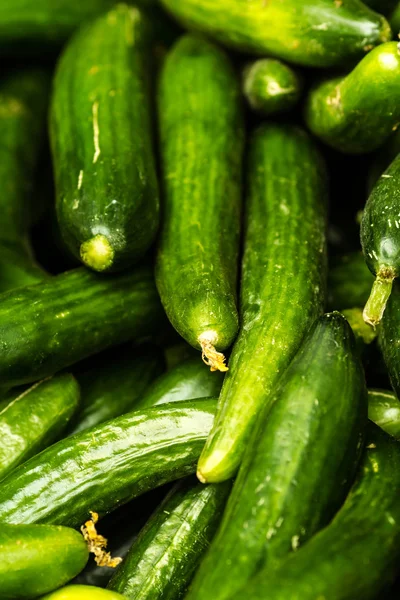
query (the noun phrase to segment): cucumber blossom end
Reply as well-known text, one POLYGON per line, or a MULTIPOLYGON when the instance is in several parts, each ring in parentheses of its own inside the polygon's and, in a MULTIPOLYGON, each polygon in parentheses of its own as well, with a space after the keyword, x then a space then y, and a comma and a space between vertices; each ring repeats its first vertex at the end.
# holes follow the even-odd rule
POLYGON ((201 334, 198 339, 201 348, 202 354, 202 359, 205 364, 210 367, 211 372, 218 371, 225 372, 229 370, 228 366, 225 363, 226 359, 223 353, 217 351, 214 345, 218 337, 216 331, 209 330, 201 334))
POLYGON ((102 234, 98 234, 81 244, 80 255, 83 262, 86 266, 95 271, 101 272, 107 270, 112 266, 114 257, 114 251, 107 237, 102 234))

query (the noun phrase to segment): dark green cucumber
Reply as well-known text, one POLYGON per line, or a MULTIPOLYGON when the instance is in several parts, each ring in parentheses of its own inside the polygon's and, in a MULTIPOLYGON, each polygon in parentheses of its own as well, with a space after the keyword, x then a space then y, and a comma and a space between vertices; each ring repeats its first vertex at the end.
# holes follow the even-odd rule
POLYGON ((391 39, 390 26, 384 18, 368 8, 359 0, 284 0, 253 1, 245 0, 175 0, 161 0, 161 4, 185 27, 203 32, 229 47, 254 54, 274 56, 304 66, 326 67, 344 65, 359 59, 374 46, 391 39))
POLYGON ((36 454, 56 440, 64 430, 78 406, 80 393, 78 384, 71 374, 62 374, 37 383, 22 392, 13 392, 8 396, 6 405, 0 404, 0 479, 2 479, 17 466, 36 454))
POLYGON ((389 42, 379 46, 370 52, 348 75, 328 79, 310 89, 305 108, 305 120, 312 133, 334 148, 344 153, 357 154, 369 152, 381 146, 400 122, 400 89, 398 84, 400 73, 400 55, 397 42, 389 42))
POLYGON ((368 418, 372 421, 387 433, 400 440, 400 403, 394 392, 387 390, 368 390, 368 418))
POLYGON ((68 430, 68 434, 73 434, 116 417, 135 408, 136 403, 142 396, 153 379, 162 372, 163 362, 161 352, 156 346, 144 345, 137 347, 128 345, 119 349, 113 348, 94 358, 88 368, 76 373, 81 390, 81 407, 68 430))
POLYGON ((232 600, 313 600, 319 599, 350 600, 373 600, 385 597, 385 586, 393 580, 397 572, 400 555, 400 444, 371 423, 364 456, 360 466, 357 479, 345 503, 329 525, 290 557, 275 571, 265 568, 235 595, 231 596, 232 600))
POLYGON ((398 275, 400 271, 400 153, 381 176, 375 185, 369 197, 364 210, 361 225, 361 242, 366 263, 371 272, 376 276, 371 293, 364 310, 364 318, 366 322, 374 326, 380 322, 392 289, 393 281, 398 275))
POLYGON ((162 311, 154 284, 151 271, 147 268, 141 267, 131 273, 102 278, 82 268, 59 275, 46 282, 4 293, 0 298, 0 361, 1 385, 10 387, 38 380, 108 347, 156 330, 163 319, 162 311))
POLYGON ((43 596, 41 600, 124 600, 124 596, 116 592, 111 591, 91 586, 81 585, 71 585, 65 587, 45 596, 43 596))
POLYGON ((31 253, 26 244, 13 244, 5 242, 0 242, 0 294, 6 291, 38 283, 50 277, 34 260, 31 253))
POLYGON ((271 567, 315 534, 317 530, 327 524, 343 501, 351 484, 361 452, 367 418, 367 393, 363 371, 351 329, 341 314, 332 312, 319 319, 273 393, 271 409, 260 418, 245 452, 242 464, 219 529, 195 577, 186 600, 229 599, 264 565, 271 567))
POLYGON ((2 524, 0 528, 0 598, 5 600, 22 599, 31 599, 61 586, 69 581, 83 569, 88 559, 88 548, 83 536, 75 530, 69 528, 44 525, 8 525, 2 524))
POLYGON ((222 373, 212 373, 204 368, 204 366, 195 358, 190 358, 182 363, 177 365, 165 374, 161 375, 135 403, 134 408, 136 410, 152 407, 171 402, 207 397, 218 396, 222 386, 223 378, 222 373))
POLYGON ((22 465, 0 483, 0 522, 16 523, 41 523, 77 526, 89 517, 89 510, 103 515, 142 493, 168 482, 195 472, 195 465, 213 421, 216 404, 215 400, 196 400, 170 404, 138 412, 132 412, 62 440, 45 450, 22 465))
POLYGON ((356 307, 363 307, 368 299, 373 281, 371 274, 365 264, 365 260, 362 252, 354 252, 341 256, 337 263, 330 268, 328 274, 328 303, 330 308, 334 310, 339 310, 348 309, 356 307))
POLYGON ((379 330, 379 336, 380 346, 393 389, 397 396, 400 397, 400 291, 399 286, 395 281, 379 330))
POLYGON ((304 336, 323 308, 326 282, 325 230, 326 226, 326 186, 325 167, 313 142, 302 129, 292 126, 265 124, 256 130, 250 142, 248 162, 248 193, 246 204, 245 248, 242 269, 241 308, 242 322, 241 329, 230 358, 230 369, 224 380, 215 423, 199 462, 198 473, 200 480, 209 482, 227 479, 234 475, 240 464, 250 430, 256 422, 261 408, 270 402, 273 387, 298 350, 304 336))
POLYGON ((50 129, 56 186, 56 203, 58 220, 62 236, 73 254, 87 266, 97 271, 119 270, 128 267, 147 251, 158 229, 159 211, 158 189, 152 148, 149 83, 151 44, 152 38, 150 26, 139 9, 121 4, 79 31, 68 44, 59 62, 54 82, 50 119, 50 129))
POLYGON ((230 482, 205 486, 190 479, 177 483, 146 524, 123 562, 111 579, 107 587, 120 593, 130 600, 177 600, 181 598, 215 532, 231 488, 230 482))
POLYGON ((265 58, 253 61, 246 66, 243 72, 242 79, 242 86, 244 95, 251 109, 265 116, 289 111, 297 104, 300 98, 302 89, 302 81, 299 75, 290 67, 281 61, 274 59, 265 58))

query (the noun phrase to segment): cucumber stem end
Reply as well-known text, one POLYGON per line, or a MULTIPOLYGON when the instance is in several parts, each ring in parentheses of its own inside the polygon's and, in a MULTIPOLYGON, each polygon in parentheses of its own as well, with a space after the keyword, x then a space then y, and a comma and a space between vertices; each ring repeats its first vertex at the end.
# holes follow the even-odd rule
POLYGON ((90 511, 91 519, 85 522, 85 524, 81 526, 81 531, 85 541, 87 542, 89 552, 94 553, 94 559, 97 565, 102 567, 103 566, 114 568, 122 562, 122 558, 118 557, 112 558, 110 553, 105 551, 107 544, 107 539, 97 533, 96 526, 98 519, 98 513, 90 511))
POLYGON ((112 265, 114 256, 114 251, 107 237, 102 234, 98 234, 81 244, 80 253, 82 261, 85 265, 93 270, 100 272, 106 270, 112 265))
POLYGON ((223 353, 217 351, 214 346, 212 342, 214 342, 217 336, 215 332, 205 332, 199 336, 198 340, 201 347, 202 355, 202 359, 205 364, 210 367, 210 372, 218 371, 225 372, 229 370, 228 366, 225 363, 226 359, 223 353))
POLYGON ((396 275, 395 270, 391 267, 383 267, 379 269, 372 287, 371 293, 364 308, 363 315, 364 321, 373 327, 376 327, 380 322, 382 318, 392 289, 393 281, 396 275))

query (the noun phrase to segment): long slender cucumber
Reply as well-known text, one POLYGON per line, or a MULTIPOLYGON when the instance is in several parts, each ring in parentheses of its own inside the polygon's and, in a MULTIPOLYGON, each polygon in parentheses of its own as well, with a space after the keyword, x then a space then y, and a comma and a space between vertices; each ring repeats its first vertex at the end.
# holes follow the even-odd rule
POLYGON ((245 248, 242 269, 241 306, 241 329, 230 359, 230 369, 225 377, 215 422, 198 465, 199 480, 210 482, 224 480, 234 475, 240 464, 250 431, 257 420, 261 407, 270 402, 273 387, 297 351, 306 333, 323 308, 326 280, 325 232, 326 226, 326 189, 325 166, 310 137, 299 127, 267 124, 257 129, 250 142, 248 165, 248 193, 246 204, 245 248))
POLYGON ((239 86, 228 58, 222 50, 197 36, 187 35, 180 39, 166 58, 161 76, 158 98, 164 195, 164 219, 156 265, 156 281, 163 305, 173 326, 195 348, 202 349, 204 361, 214 370, 226 370, 224 355, 216 351, 227 349, 235 339, 238 328, 238 317, 236 305, 236 288, 240 214, 241 170, 243 139, 239 86))
POLYGON ((368 418, 372 421, 387 433, 400 440, 400 403, 394 392, 387 390, 380 390, 370 389, 368 392, 368 418))

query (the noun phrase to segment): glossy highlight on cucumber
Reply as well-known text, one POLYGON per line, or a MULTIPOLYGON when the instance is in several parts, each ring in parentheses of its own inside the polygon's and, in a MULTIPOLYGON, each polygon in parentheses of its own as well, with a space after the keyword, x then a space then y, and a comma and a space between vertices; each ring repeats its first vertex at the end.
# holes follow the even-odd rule
POLYGON ((372 421, 387 433, 400 440, 400 403, 394 392, 387 390, 382 390, 370 389, 368 392, 368 418, 372 421))

